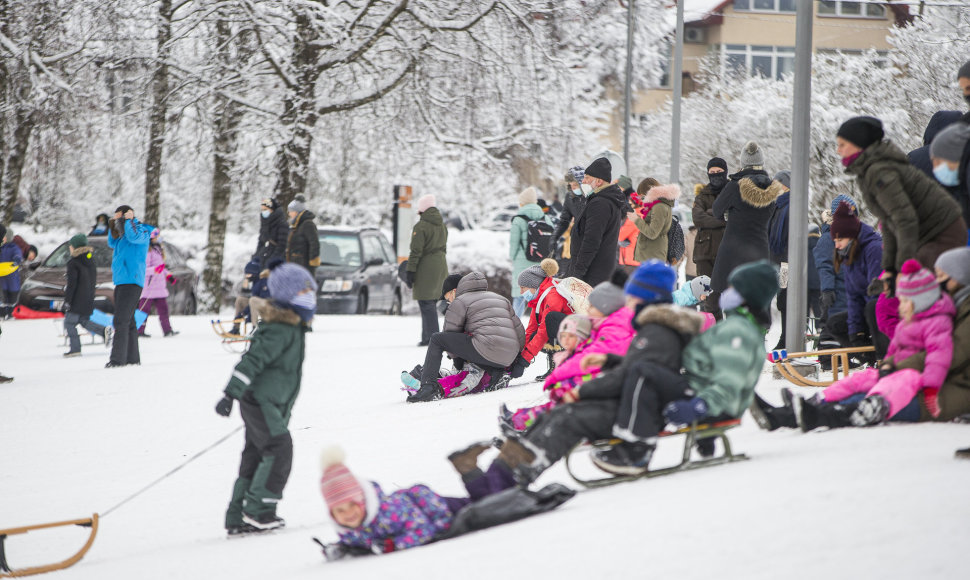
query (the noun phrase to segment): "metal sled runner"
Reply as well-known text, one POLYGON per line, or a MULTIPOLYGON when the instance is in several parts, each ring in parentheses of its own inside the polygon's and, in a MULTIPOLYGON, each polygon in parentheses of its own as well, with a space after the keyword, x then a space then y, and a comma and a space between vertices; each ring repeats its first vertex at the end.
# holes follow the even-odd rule
POLYGON ((784 357, 773 361, 778 372, 787 380, 795 385, 805 387, 826 387, 840 379, 840 372, 843 377, 849 375, 849 355, 875 351, 875 347, 870 346, 866 347, 857 347, 830 349, 816 351, 793 353, 786 353, 784 357), (822 356, 831 356, 832 381, 817 381, 801 375, 792 363, 792 359, 822 356))
POLYGON ((587 488, 597 488, 644 478, 656 477, 672 473, 749 459, 746 455, 733 453, 726 431, 741 424, 739 419, 709 424, 694 424, 674 431, 664 431, 659 434, 660 439, 676 435, 685 435, 684 447, 680 463, 673 466, 649 470, 641 475, 618 475, 596 479, 584 479, 576 475, 570 461, 579 449, 589 450, 607 447, 621 443, 620 439, 600 440, 589 443, 583 442, 574 447, 565 458, 566 469, 572 479, 587 488), (722 440, 724 453, 720 456, 691 461, 691 451, 696 441, 714 438, 722 440))
POLYGON ((92 545, 97 534, 99 517, 96 512, 89 518, 19 527, 0 530, 0 578, 19 577, 49 572, 66 568, 80 561, 92 545), (72 556, 60 562, 51 564, 18 569, 11 568, 7 561, 5 546, 5 542, 8 536, 25 534, 31 531, 73 525, 90 528, 90 535, 81 549, 72 556))

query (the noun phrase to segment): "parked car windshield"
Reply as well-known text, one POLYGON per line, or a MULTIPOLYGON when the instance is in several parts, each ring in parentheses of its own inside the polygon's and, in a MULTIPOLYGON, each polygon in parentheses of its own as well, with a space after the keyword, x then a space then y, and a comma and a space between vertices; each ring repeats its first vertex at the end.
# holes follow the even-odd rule
POLYGON ((359 267, 361 263, 361 248, 358 236, 354 234, 325 233, 320 236, 320 256, 321 266, 331 265, 336 266, 359 267))
MULTIPOLYGON (((43 262, 43 267, 54 268, 64 268, 71 257, 68 243, 64 243, 53 251, 43 262)), ((105 245, 97 244, 92 244, 93 252, 93 257, 96 267, 103 268, 111 267, 113 251, 105 245)))

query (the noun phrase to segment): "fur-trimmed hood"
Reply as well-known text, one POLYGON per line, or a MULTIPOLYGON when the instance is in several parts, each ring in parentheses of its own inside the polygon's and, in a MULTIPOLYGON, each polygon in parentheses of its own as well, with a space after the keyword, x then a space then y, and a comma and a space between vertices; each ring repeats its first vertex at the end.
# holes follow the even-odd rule
POLYGON ((764 183, 764 179, 756 182, 754 178, 746 177, 739 181, 740 194, 743 201, 757 208, 762 208, 766 207, 775 201, 777 197, 784 193, 784 187, 778 181, 771 181, 767 186, 759 185, 759 183, 764 183))
POLYGON ((298 314, 290 309, 279 306, 276 302, 257 297, 250 297, 250 303, 254 310, 259 311, 264 323, 271 323, 276 322, 295 326, 299 326, 302 322, 298 314))
POLYGON ((651 202, 660 199, 668 200, 672 202, 678 199, 681 195, 681 189, 679 185, 675 184, 670 184, 666 185, 661 185, 652 188, 648 191, 645 202, 651 202))
POLYGON ((87 245, 72 249, 70 252, 72 258, 75 258, 89 252, 93 252, 93 247, 87 245))
POLYGON ((636 322, 639 327, 651 323, 666 326, 682 334, 690 336, 699 335, 703 327, 704 318, 696 311, 671 304, 658 304, 645 307, 636 317, 636 322))

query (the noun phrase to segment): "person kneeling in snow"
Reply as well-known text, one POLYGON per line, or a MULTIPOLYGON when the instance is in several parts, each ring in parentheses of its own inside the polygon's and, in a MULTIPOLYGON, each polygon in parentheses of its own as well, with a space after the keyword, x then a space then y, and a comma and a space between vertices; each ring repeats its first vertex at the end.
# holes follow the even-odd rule
POLYGON ((317 284, 307 270, 297 264, 287 263, 276 267, 269 275, 268 285, 273 301, 251 298, 252 304, 264 319, 252 336, 249 349, 235 367, 222 399, 216 404, 216 413, 226 417, 230 415, 234 400, 240 400, 240 411, 245 427, 245 442, 238 477, 235 482, 224 525, 230 536, 281 527, 286 524, 275 512, 289 476, 293 458, 292 439, 287 427, 291 412, 301 386, 303 360, 305 355, 305 334, 315 313, 317 284))

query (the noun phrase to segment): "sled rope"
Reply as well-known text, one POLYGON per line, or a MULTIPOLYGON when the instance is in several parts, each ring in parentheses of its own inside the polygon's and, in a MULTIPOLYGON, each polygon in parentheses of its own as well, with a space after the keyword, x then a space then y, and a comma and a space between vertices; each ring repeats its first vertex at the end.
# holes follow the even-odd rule
POLYGON ((200 451, 188 459, 157 479, 104 512, 100 516, 102 519, 112 512, 131 500, 168 478, 192 462, 213 449, 241 430, 245 425, 239 425, 235 429, 200 451))

